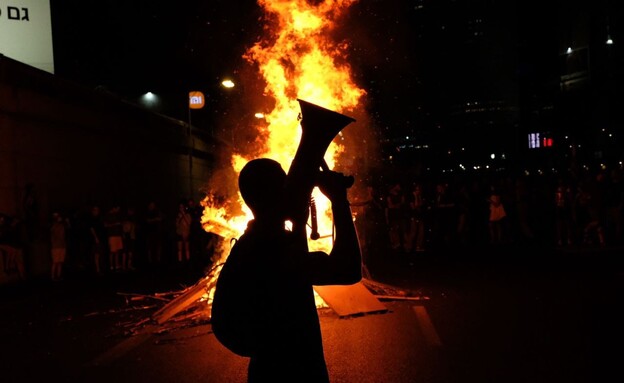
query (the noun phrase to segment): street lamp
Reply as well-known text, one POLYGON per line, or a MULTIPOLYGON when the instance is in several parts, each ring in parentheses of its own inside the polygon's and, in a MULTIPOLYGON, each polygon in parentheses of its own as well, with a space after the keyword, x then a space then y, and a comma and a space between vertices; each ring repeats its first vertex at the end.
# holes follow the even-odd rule
POLYGON ((140 96, 140 101, 144 106, 149 108, 153 108, 158 106, 160 100, 158 96, 152 92, 149 91, 140 96))
POLYGON ((226 79, 221 82, 221 84, 226 88, 232 88, 236 85, 235 84, 232 80, 228 79, 226 79))

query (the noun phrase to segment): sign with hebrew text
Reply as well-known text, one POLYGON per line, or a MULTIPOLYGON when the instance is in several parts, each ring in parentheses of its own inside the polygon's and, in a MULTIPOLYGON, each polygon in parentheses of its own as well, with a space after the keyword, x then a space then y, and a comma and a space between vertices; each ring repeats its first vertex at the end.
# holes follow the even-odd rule
POLYGON ((51 12, 49 0, 0 0, 0 54, 50 73, 54 73, 54 67, 51 12))

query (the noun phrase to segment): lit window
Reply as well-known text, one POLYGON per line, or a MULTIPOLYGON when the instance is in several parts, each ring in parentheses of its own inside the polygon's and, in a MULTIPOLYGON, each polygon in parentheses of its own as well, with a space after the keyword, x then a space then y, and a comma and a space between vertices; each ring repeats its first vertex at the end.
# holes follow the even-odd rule
POLYGON ((540 134, 538 133, 529 133, 528 138, 528 147, 531 148, 538 148, 541 146, 540 143, 540 134))

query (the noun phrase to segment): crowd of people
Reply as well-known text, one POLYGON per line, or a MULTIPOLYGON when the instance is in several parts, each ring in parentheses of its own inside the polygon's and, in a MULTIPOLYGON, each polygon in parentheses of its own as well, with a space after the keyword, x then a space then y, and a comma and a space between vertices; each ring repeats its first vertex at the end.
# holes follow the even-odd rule
MULTIPOLYGON (((436 179, 425 177, 369 184, 364 192, 351 200, 365 263, 376 257, 382 260, 388 254, 408 254, 509 245, 513 246, 534 245, 546 247, 613 246, 623 245, 624 193, 621 168, 588 172, 579 176, 562 175, 556 176, 535 175, 472 177, 436 179)), ((191 199, 182 199, 177 207, 176 215, 168 218, 153 200, 140 207, 115 204, 108 206, 93 205, 70 212, 53 211, 46 228, 39 233, 50 249, 50 280, 62 280, 65 269, 101 274, 133 271, 139 268, 157 268, 163 266, 188 264, 195 260, 198 264, 209 265, 217 236, 203 230, 201 226, 202 207, 191 199)), ((25 279, 27 274, 24 264, 24 248, 35 232, 26 220, 0 213, 0 271, 25 279)))
POLYGON ((24 252, 27 244, 36 241, 43 242, 49 250, 50 262, 50 279, 54 281, 62 280, 68 268, 72 271, 102 275, 109 273, 131 272, 140 269, 167 267, 173 264, 181 266, 192 264, 199 267, 209 264, 214 246, 215 236, 203 230, 201 226, 202 207, 192 199, 184 199, 179 202, 176 216, 168 218, 154 201, 148 202, 142 210, 132 206, 122 206, 118 204, 103 206, 96 204, 72 211, 54 210, 46 226, 37 233, 28 233, 24 219, 0 213, 0 270, 6 274, 15 274, 18 280, 26 279, 24 252))
POLYGON ((499 175, 434 179, 424 177, 417 179, 405 179, 379 184, 369 184, 366 193, 353 202, 360 239, 365 257, 387 253, 386 249, 395 254, 403 254, 488 247, 535 245, 545 247, 596 246, 623 245, 624 193, 621 168, 609 170, 588 171, 579 176, 567 175, 552 176, 538 175, 499 175))

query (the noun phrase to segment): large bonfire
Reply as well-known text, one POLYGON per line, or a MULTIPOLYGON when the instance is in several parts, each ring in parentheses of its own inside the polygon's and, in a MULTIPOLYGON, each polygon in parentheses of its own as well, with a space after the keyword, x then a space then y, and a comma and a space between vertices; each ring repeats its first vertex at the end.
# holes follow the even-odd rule
MULTIPOLYGON (((265 12, 270 23, 265 27, 266 35, 243 54, 249 65, 257 67, 265 83, 264 95, 273 99, 273 109, 264 115, 266 125, 257 126, 257 140, 262 140, 260 152, 246 153, 240 152, 231 154, 231 163, 226 165, 232 167, 233 173, 237 175, 247 161, 257 157, 269 157, 281 163, 284 169, 288 169, 299 144, 301 129, 297 126, 300 109, 298 98, 341 113, 355 110, 365 92, 354 83, 346 55, 348 45, 344 42, 334 42, 331 37, 339 19, 355 0, 328 0, 311 5, 305 0, 258 0, 259 4, 265 12)), ((239 238, 252 216, 239 194, 223 199, 209 194, 202 202, 204 209, 202 224, 204 229, 225 239, 213 258, 215 265, 207 279, 208 292, 204 297, 210 304, 216 279, 230 249, 230 239, 239 238)), ((311 249, 328 251, 331 247, 332 222, 329 203, 316 189, 313 194, 318 214, 318 227, 322 238, 308 243, 311 249)), ((329 167, 333 169, 344 147, 334 141, 327 150, 325 159, 329 167)))

